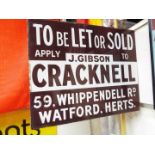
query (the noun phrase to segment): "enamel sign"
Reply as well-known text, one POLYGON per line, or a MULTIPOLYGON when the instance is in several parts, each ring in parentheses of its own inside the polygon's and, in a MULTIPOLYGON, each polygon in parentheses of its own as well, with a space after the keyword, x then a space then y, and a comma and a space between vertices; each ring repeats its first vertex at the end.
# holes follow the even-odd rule
POLYGON ((105 28, 98 26, 92 26, 77 24, 44 20, 29 20, 28 24, 29 28, 29 61, 30 83, 31 116, 31 126, 35 129, 42 127, 63 124, 101 117, 116 114, 117 114, 139 110, 139 97, 137 67, 137 63, 135 43, 134 31, 124 30, 109 28, 105 28))

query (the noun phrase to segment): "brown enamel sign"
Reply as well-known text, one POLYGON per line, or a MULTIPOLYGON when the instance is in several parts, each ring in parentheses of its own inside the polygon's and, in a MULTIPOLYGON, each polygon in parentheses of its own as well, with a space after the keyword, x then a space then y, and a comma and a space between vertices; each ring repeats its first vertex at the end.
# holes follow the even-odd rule
POLYGON ((31 119, 31 125, 33 129, 37 128, 74 122, 111 115, 139 110, 139 97, 136 53, 134 33, 133 31, 125 30, 121 30, 110 28, 105 28, 97 26, 88 26, 84 25, 50 21, 46 20, 29 20, 28 24, 29 28, 29 59, 30 81, 31 119))

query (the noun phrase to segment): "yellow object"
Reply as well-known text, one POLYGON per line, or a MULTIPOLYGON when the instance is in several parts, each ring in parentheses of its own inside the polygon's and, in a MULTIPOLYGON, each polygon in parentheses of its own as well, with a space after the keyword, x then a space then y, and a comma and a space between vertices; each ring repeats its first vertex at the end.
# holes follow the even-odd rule
POLYGON ((113 23, 114 28, 118 28, 118 20, 115 19, 114 18, 113 23))
POLYGON ((28 110, 19 110, 14 112, 2 114, 0 116, 0 135, 55 135, 57 134, 57 130, 56 126, 52 127, 41 128, 37 130, 32 130, 30 126, 30 111, 28 110))
POLYGON ((120 129, 121 135, 126 135, 126 119, 125 114, 120 114, 120 129))
POLYGON ((103 24, 103 19, 89 19, 88 22, 89 25, 93 25, 102 26, 103 24))

